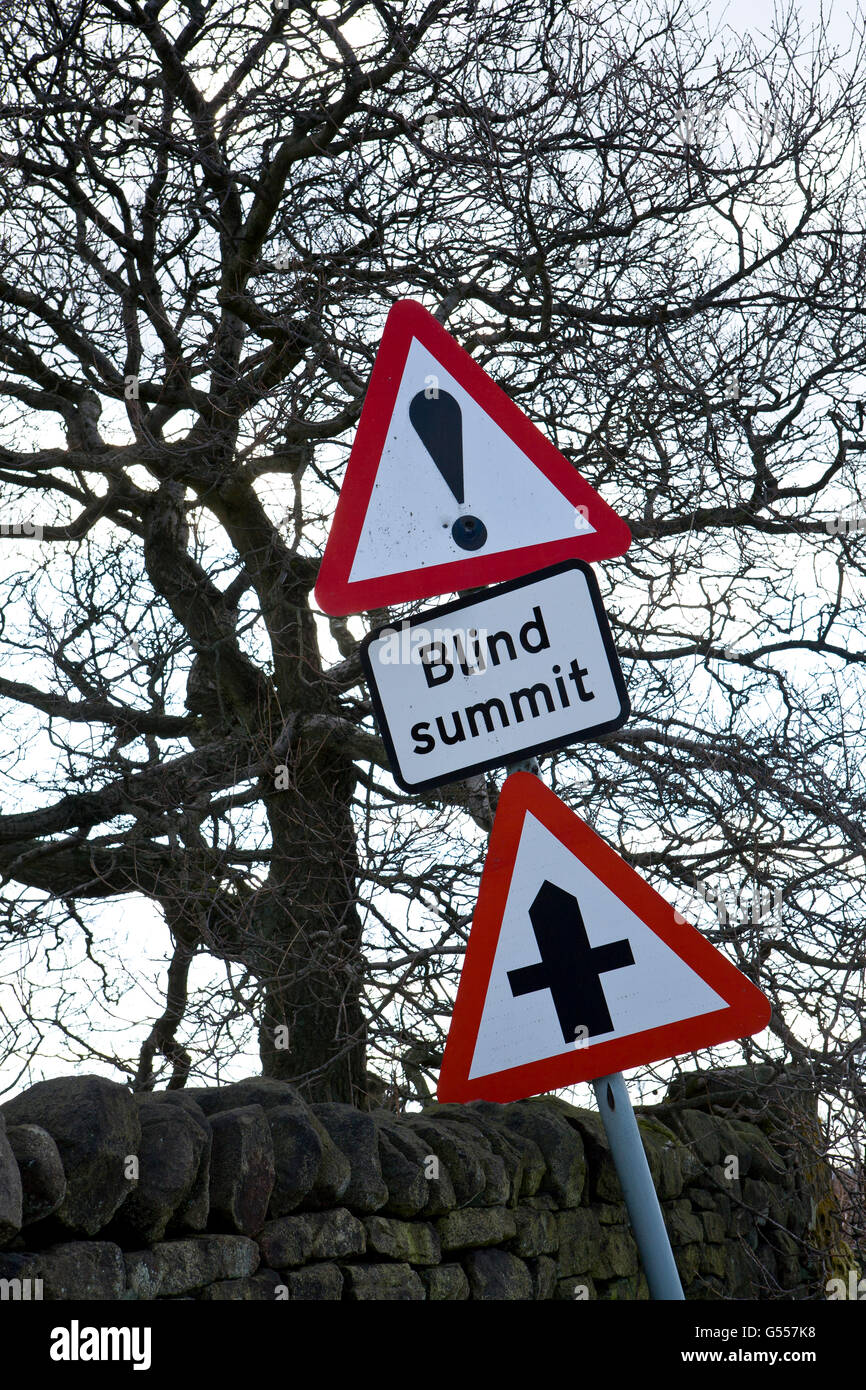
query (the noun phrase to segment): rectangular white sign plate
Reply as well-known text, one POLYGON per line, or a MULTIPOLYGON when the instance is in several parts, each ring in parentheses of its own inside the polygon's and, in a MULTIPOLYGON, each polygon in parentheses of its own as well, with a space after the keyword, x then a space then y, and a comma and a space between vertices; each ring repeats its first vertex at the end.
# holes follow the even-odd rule
POLYGON ((611 732, 624 724, 631 710, 594 573, 582 561, 569 560, 478 594, 434 608, 396 626, 379 627, 362 642, 361 659, 394 778, 407 791, 423 790, 611 732))

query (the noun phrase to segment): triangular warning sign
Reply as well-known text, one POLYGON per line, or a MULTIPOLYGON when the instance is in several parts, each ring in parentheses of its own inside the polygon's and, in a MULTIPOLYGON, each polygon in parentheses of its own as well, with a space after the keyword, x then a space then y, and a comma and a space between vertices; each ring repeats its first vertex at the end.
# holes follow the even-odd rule
POLYGON ((506 780, 500 797, 439 1080, 439 1101, 511 1101, 759 1032, 770 1019, 770 1003, 758 989, 535 776, 517 772, 506 780))
POLYGON ((504 581, 572 557, 593 562, 625 552, 632 538, 626 524, 445 329, 417 301, 400 300, 391 308, 377 355, 316 586, 316 599, 323 612, 340 615, 504 581))

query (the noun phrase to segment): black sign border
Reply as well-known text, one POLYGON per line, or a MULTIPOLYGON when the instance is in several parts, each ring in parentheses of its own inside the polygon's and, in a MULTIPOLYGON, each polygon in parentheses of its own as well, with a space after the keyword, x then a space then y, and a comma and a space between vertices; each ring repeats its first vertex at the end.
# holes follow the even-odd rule
POLYGON ((631 705, 594 572, 589 564, 577 559, 570 559, 495 586, 486 587, 482 592, 441 605, 405 620, 411 627, 429 624, 430 620, 461 611, 487 599, 515 591, 557 574, 576 569, 582 572, 586 581, 616 691, 620 701, 620 713, 614 719, 542 744, 532 744, 508 754, 469 765, 443 778, 439 776, 412 784, 404 779, 376 682, 373 665, 369 657, 369 648, 384 632, 400 632, 400 624, 392 622, 380 626, 365 637, 360 645, 360 660, 368 686, 379 731, 386 749, 391 772, 396 782, 404 791, 415 793, 449 785, 493 768, 541 756, 576 743, 586 742, 622 727, 630 717, 631 705))

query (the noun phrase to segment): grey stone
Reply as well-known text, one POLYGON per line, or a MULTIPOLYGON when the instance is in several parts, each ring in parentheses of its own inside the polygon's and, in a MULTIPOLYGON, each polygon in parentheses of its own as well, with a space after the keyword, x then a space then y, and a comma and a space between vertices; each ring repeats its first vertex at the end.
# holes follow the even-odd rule
POLYGON ((744 1106, 756 1110, 766 1109, 768 1088, 783 1074, 783 1069, 771 1062, 734 1068, 726 1068, 711 1072, 698 1072, 682 1073, 670 1081, 666 1097, 667 1101, 678 1103, 690 1100, 694 1106, 711 1104, 714 1111, 744 1106))
MULTIPOLYGON (((254 1301, 275 1302, 282 1282, 277 1271, 265 1270, 251 1277, 218 1281, 206 1286, 199 1295, 201 1301, 254 1301)), ((287 1298, 288 1290, 283 1296, 287 1298)))
POLYGON ((437 1157, 445 1164, 452 1183, 458 1205, 480 1204, 487 1185, 487 1175, 477 1144, 472 1138, 462 1134, 457 1126, 446 1126, 426 1116, 419 1117, 412 1116, 405 1119, 404 1124, 416 1134, 427 1147, 427 1152, 437 1157))
POLYGON ((636 1244, 629 1230, 624 1227, 601 1227, 601 1241, 593 1253, 589 1271, 596 1281, 629 1276, 638 1272, 638 1256, 636 1244))
POLYGON ((724 1279, 727 1268, 724 1249, 718 1244, 704 1244, 700 1250, 698 1269, 701 1274, 710 1275, 724 1279))
POLYGON ((716 1174, 722 1173, 722 1168, 718 1165, 713 1165, 709 1170, 694 1148, 689 1143, 682 1143, 677 1151, 677 1156, 683 1179, 684 1186, 696 1184, 703 1185, 714 1182, 716 1174))
POLYGON ((321 1165, 323 1146, 319 1130, 306 1110, 296 1106, 276 1106, 266 1112, 273 1144, 275 1171, 275 1179, 267 1216, 272 1219, 285 1215, 296 1209, 313 1188, 321 1165))
POLYGON ((674 1258, 684 1290, 688 1297, 689 1287, 698 1277, 702 1255, 705 1248, 696 1243, 686 1245, 679 1245, 674 1247, 674 1258))
POLYGON ((593 1208, 596 1212, 602 1225, 621 1225, 628 1222, 627 1206, 623 1203, 614 1204, 606 1203, 600 1203, 593 1208))
POLYGON ((649 1299, 649 1290, 644 1274, 634 1274, 632 1275, 611 1280, 606 1285, 603 1296, 606 1300, 615 1301, 636 1301, 649 1299))
MULTIPOLYGON (((391 1155, 380 1144, 380 1155, 392 1165, 384 1175, 390 1183, 391 1178, 400 1183, 400 1192, 416 1194, 416 1187, 406 1187, 412 1170, 424 1182, 425 1200, 419 1211, 429 1218, 443 1214, 457 1206, 457 1198, 446 1161, 426 1143, 409 1125, 376 1116, 379 1133, 400 1156, 406 1166, 396 1166, 391 1155), (437 1176, 428 1176, 436 1167, 437 1176)), ((388 1209, 399 1215, 391 1198, 389 1198, 388 1209)), ((402 1214, 416 1214, 405 1210, 402 1214)))
POLYGON ((579 1279, 569 1278, 558 1278, 554 1298, 558 1301, 593 1301, 597 1299, 598 1293, 593 1279, 588 1275, 582 1275, 579 1279))
POLYGON ((513 1252, 522 1257, 547 1255, 557 1250, 559 1241, 556 1219, 552 1212, 528 1209, 520 1207, 514 1211, 517 1233, 512 1246, 513 1252))
MULTIPOLYGON (((483 1119, 473 1115, 462 1106, 449 1104, 430 1108, 423 1113, 429 1114, 435 1123, 473 1144, 475 1154, 483 1169, 485 1177, 485 1184, 479 1199, 480 1204, 486 1206, 508 1205, 512 1198, 512 1182, 504 1156, 494 1146, 490 1131, 494 1126, 485 1126, 483 1119)), ((516 1152, 512 1151, 510 1167, 516 1169, 519 1178, 520 1160, 516 1152)), ((505 1149, 501 1139, 499 1147, 505 1149)), ((518 1194, 521 1185, 518 1180, 518 1194)))
POLYGON ((723 1243, 725 1239, 725 1225, 720 1215, 713 1211, 705 1211, 700 1213, 700 1219, 706 1241, 719 1244, 723 1243))
POLYGON ((538 1193, 546 1172, 545 1159, 538 1145, 529 1135, 514 1127, 509 1128, 506 1123, 511 1106, 484 1101, 475 1101, 463 1107, 477 1120, 487 1126, 485 1133, 500 1131, 510 1146, 520 1155, 523 1168, 521 1182, 520 1195, 525 1198, 531 1197, 538 1193))
MULTIPOLYGON (((774 1230, 771 1234, 771 1243, 778 1253, 778 1268, 791 1270, 792 1266, 798 1265, 801 1252, 801 1243, 785 1230, 774 1230)), ((795 1283, 799 1276, 795 1269, 793 1280, 788 1277, 787 1283, 795 1283)))
POLYGON ((730 1297, 729 1292, 722 1280, 714 1276, 705 1275, 700 1278, 698 1285, 700 1292, 696 1296, 705 1301, 727 1301, 730 1297))
POLYGON ((313 1206, 319 1209, 329 1209, 341 1201, 351 1181, 351 1166, 348 1158, 344 1155, 333 1141, 327 1129, 318 1117, 308 1110, 307 1112, 318 1134, 322 1147, 322 1155, 312 1191, 305 1200, 305 1206, 313 1206))
POLYGON ((533 1210, 559 1212, 559 1207, 555 1199, 548 1193, 538 1193, 533 1196, 524 1198, 520 1206, 533 1210))
POLYGON ((217 1112, 211 1115, 212 1146, 210 1165, 210 1190, 211 1224, 226 1224, 230 1229, 245 1235, 254 1235, 264 1225, 275 1179, 274 1151, 269 1127, 263 1109, 258 1105, 251 1105, 240 1109, 217 1112))
MULTIPOLYGON (((485 1185, 481 1200, 482 1204, 486 1206, 506 1205, 512 1202, 513 1192, 509 1168, 502 1154, 495 1150, 493 1137, 483 1129, 471 1123, 466 1119, 456 1127, 459 1132, 472 1138, 476 1142, 478 1156, 481 1162, 485 1175, 485 1185)), ((521 1165, 516 1152, 510 1166, 519 1172, 521 1165)), ((449 1124, 453 1131, 455 1125, 453 1119, 449 1124)), ((504 1142, 500 1139, 500 1147, 504 1147, 504 1142)))
POLYGON ((459 1209, 438 1220, 437 1227, 442 1248, 446 1251, 465 1248, 471 1246, 482 1247, 500 1244, 514 1238, 517 1229, 514 1210, 503 1207, 490 1209, 472 1208, 459 1209))
POLYGON ((350 1177, 341 1199, 345 1206, 360 1214, 375 1212, 386 1204, 389 1194, 381 1170, 377 1128, 371 1116, 350 1106, 337 1103, 320 1103, 310 1108, 324 1126, 337 1149, 350 1161, 350 1177))
POLYGON ((661 1201, 678 1198, 683 1191, 684 1177, 680 1156, 682 1145, 677 1136, 666 1126, 652 1117, 639 1114, 638 1123, 642 1140, 658 1195, 661 1201))
POLYGON ((290 1299, 294 1301, 341 1301, 343 1291, 343 1274, 336 1264, 324 1262, 295 1271, 289 1271, 281 1276, 288 1288, 290 1299))
POLYGON ((767 1183, 747 1177, 743 1184, 743 1199, 756 1225, 764 1225, 769 1214, 773 1194, 767 1183))
POLYGON ((23 1221, 23 1196, 21 1175, 16 1157, 5 1131, 5 1125, 0 1114, 0 1247, 16 1237, 21 1229, 23 1221))
MULTIPOLYGON (((724 1165, 730 1156, 737 1156, 739 1160, 740 1172, 743 1177, 751 1166, 752 1157, 750 1144, 736 1129, 730 1117, 725 1117, 713 1115, 712 1120, 720 1143, 720 1164, 724 1165)), ((755 1130, 762 1143, 771 1148, 768 1141, 761 1131, 755 1130)), ((780 1174, 775 1174, 777 1181, 780 1174)))
POLYGON ((0 1280, 5 1281, 0 1294, 0 1301, 28 1301, 41 1299, 42 1295, 41 1285, 35 1286, 33 1282, 37 1275, 34 1262, 39 1257, 35 1254, 0 1250, 0 1280))
MULTIPOLYGON (((713 1209, 719 1214, 725 1225, 725 1229, 727 1230, 732 1218, 733 1204, 730 1197, 724 1193, 718 1192, 713 1192, 713 1209)), ((699 1189, 692 1189, 693 1194, 699 1189)))
POLYGON ((743 1205, 739 1205, 734 1210, 730 1226, 731 1230, 735 1236, 740 1237, 753 1251, 756 1247, 758 1242, 758 1219, 754 1213, 743 1205))
POLYGON ((721 1161, 723 1152, 717 1123, 710 1115, 698 1110, 684 1109, 673 1116, 671 1123, 682 1135, 685 1141, 694 1151, 705 1167, 709 1168, 721 1161))
POLYGON ((484 1144, 503 1163, 508 1189, 498 1200, 491 1195, 495 1190, 491 1185, 491 1174, 488 1172, 488 1183, 485 1193, 485 1204, 496 1205, 501 1201, 511 1206, 516 1206, 523 1192, 536 1191, 543 1175, 544 1167, 540 1152, 535 1145, 514 1132, 509 1132, 498 1119, 489 1118, 474 1105, 450 1105, 441 1109, 449 1111, 450 1117, 471 1127, 482 1139, 484 1144), (535 1155, 538 1167, 537 1180, 532 1188, 533 1174, 527 1175, 527 1168, 531 1160, 531 1150, 535 1155))
POLYGON ((288 1082, 273 1078, 253 1077, 227 1086, 214 1088, 190 1088, 177 1094, 187 1096, 198 1104, 206 1115, 213 1115, 236 1108, 243 1108, 251 1104, 258 1105, 267 1113, 290 1106, 306 1114, 321 1143, 322 1151, 319 1167, 313 1187, 306 1199, 307 1203, 322 1208, 332 1206, 339 1201, 346 1189, 350 1176, 349 1161, 332 1142, 326 1129, 312 1112, 298 1089, 288 1082))
POLYGON ((425 1155, 421 1155, 419 1160, 410 1160, 383 1128, 379 1127, 378 1133, 380 1165, 388 1193, 388 1200, 383 1210, 398 1217, 411 1217, 420 1213, 427 1204, 430 1195, 422 1161, 425 1155))
POLYGON ((346 1282, 347 1298, 351 1301, 423 1301, 426 1297, 424 1285, 416 1272, 407 1264, 380 1264, 364 1265, 344 1265, 343 1270, 346 1282))
POLYGON ((555 1260, 546 1255, 542 1255, 537 1258, 527 1260, 527 1267, 529 1271, 532 1285, 532 1296, 534 1300, 553 1300, 556 1294, 557 1282, 557 1265, 555 1260))
POLYGON ((636 1107, 635 1112, 638 1125, 642 1138, 649 1133, 657 1143, 670 1145, 675 1148, 679 1147, 682 1141, 676 1132, 664 1121, 664 1111, 660 1113, 656 1107, 648 1110, 636 1107))
POLYGON ((588 1274, 602 1240, 602 1228, 595 1211, 588 1208, 560 1212, 557 1217, 558 1237, 558 1274, 560 1278, 588 1274))
MULTIPOLYGON (((481 1131, 473 1128, 478 1137, 478 1151, 485 1174, 485 1187, 482 1196, 484 1206, 515 1205, 520 1186, 518 1181, 517 1194, 514 1193, 509 1168, 502 1154, 495 1151, 493 1139, 481 1131)), ((522 1176, 521 1170, 522 1166, 518 1161, 510 1166, 517 1169, 519 1181, 522 1176)), ((469 1129, 469 1125, 463 1125, 464 1131, 469 1129)))
POLYGON ((735 1137, 737 1144, 736 1152, 740 1159, 740 1177, 752 1176, 756 1179, 778 1183, 780 1176, 785 1172, 786 1164, 765 1134, 755 1125, 738 1118, 732 1118, 727 1127, 735 1137))
POLYGON ((428 1265, 440 1263, 441 1251, 439 1236, 431 1224, 420 1222, 407 1222, 372 1214, 364 1218, 367 1252, 414 1265, 428 1265))
POLYGON ((806 1297, 809 1291, 807 1287, 802 1284, 803 1272, 799 1262, 796 1258, 783 1255, 777 1255, 778 1281, 783 1292, 788 1298, 806 1297))
POLYGON ((545 1173, 540 1187, 552 1194, 563 1207, 577 1207, 580 1203, 585 1184, 587 1167, 583 1142, 576 1128, 561 1116, 555 1107, 540 1101, 531 1100, 508 1106, 504 1122, 507 1129, 526 1135, 536 1143, 545 1160, 545 1173))
POLYGON ((601 1203, 618 1204, 622 1202, 623 1192, 613 1159, 609 1152, 595 1150, 589 1158, 590 1190, 593 1200, 601 1203))
POLYGON ((160 1243, 151 1250, 128 1252, 124 1257, 128 1287, 133 1298, 146 1300, 189 1293, 220 1280, 247 1278, 257 1271, 261 1256, 256 1242, 244 1236, 224 1234, 213 1234, 160 1243))
POLYGON ((166 1231, 167 1236, 185 1235, 192 1233, 204 1233, 207 1227, 210 1208, 210 1161, 212 1142, 212 1131, 206 1116, 192 1096, 183 1090, 148 1093, 147 1100, 182 1110, 201 1134, 203 1145, 196 1176, 187 1198, 179 1207, 169 1222, 166 1231))
POLYGON ((27 1226, 49 1216, 59 1208, 66 1194, 66 1179, 59 1151, 51 1135, 41 1126, 27 1124, 10 1126, 7 1131, 7 1137, 19 1169, 22 1193, 22 1226, 27 1226))
POLYGON ((469 1283, 464 1269, 458 1264, 446 1264, 434 1267, 421 1269, 419 1275, 425 1287, 428 1301, 450 1301, 467 1300, 470 1296, 469 1283))
POLYGON ((163 1239, 171 1222, 188 1208, 203 1159, 208 1161, 210 1145, 210 1131, 204 1119, 198 1120, 184 1106, 167 1104, 146 1095, 137 1098, 141 1130, 139 1153, 139 1181, 118 1215, 117 1224, 123 1235, 138 1242, 153 1243, 163 1239))
POLYGON ((124 1087, 95 1075, 64 1077, 39 1082, 1 1107, 8 1125, 34 1124, 44 1129, 53 1137, 60 1153, 67 1182, 67 1192, 53 1218, 70 1230, 93 1236, 107 1225, 126 1199, 136 1183, 125 1176, 126 1159, 138 1153, 141 1135, 138 1111, 130 1092, 124 1087))
POLYGON ((529 1272, 525 1264, 515 1256, 507 1252, 495 1249, 482 1249, 469 1252, 463 1259, 472 1299, 495 1301, 512 1300, 516 1301, 533 1300, 533 1287, 529 1272))
POLYGON ((572 1124, 582 1138, 587 1168, 587 1182, 586 1189, 590 1198, 600 1202, 619 1204, 623 1199, 622 1188, 611 1156, 609 1143, 600 1115, 591 1112, 575 1110, 572 1124))
POLYGON ((125 1276, 123 1254, 118 1246, 109 1242, 88 1240, 79 1242, 61 1243, 33 1253, 0 1255, 0 1278, 42 1279, 42 1298, 46 1301, 105 1301, 122 1300, 125 1296, 125 1276))
POLYGON ((264 1262, 272 1268, 279 1269, 302 1265, 311 1260, 334 1260, 364 1253, 366 1249, 366 1233, 362 1222, 346 1209, 339 1208, 329 1212, 306 1212, 284 1217, 268 1223, 259 1234, 258 1241, 264 1262))
POLYGON ((665 1223, 672 1245, 686 1245, 691 1243, 700 1242, 704 1239, 704 1230, 701 1220, 692 1210, 689 1202, 682 1200, 666 1203, 663 1209, 665 1223))
POLYGON ((774 1184, 768 1184, 770 1196, 768 1214, 770 1222, 787 1230, 789 1224, 788 1220, 791 1203, 790 1194, 783 1190, 779 1190, 774 1184))
POLYGON ((807 1193, 793 1193, 789 1198, 789 1206, 788 1229, 796 1236, 802 1236, 812 1229, 812 1201, 807 1193))
POLYGON ((771 1136, 774 1144, 785 1144, 792 1136, 792 1126, 803 1122, 809 1130, 817 1120, 818 1093, 815 1086, 814 1073, 809 1064, 760 1063, 753 1065, 680 1075, 670 1084, 668 1092, 669 1099, 689 1104, 691 1108, 710 1109, 716 1116, 724 1113, 751 1121, 771 1136))
POLYGON ((800 1253, 800 1243, 785 1230, 775 1230, 770 1233, 770 1241, 776 1250, 782 1255, 797 1259, 800 1253))
POLYGON ((741 1195, 741 1182, 739 1177, 728 1177, 727 1174, 730 1170, 717 1165, 708 1172, 703 1174, 700 1184, 690 1184, 689 1197, 695 1192, 703 1190, 710 1193, 716 1206, 723 1198, 729 1201, 731 1197, 738 1199, 741 1195))
POLYGON ((195 1101, 206 1116, 255 1105, 267 1111, 273 1108, 291 1105, 306 1110, 306 1103, 298 1090, 290 1082, 261 1076, 248 1078, 225 1086, 201 1088, 185 1088, 182 1094, 195 1101))

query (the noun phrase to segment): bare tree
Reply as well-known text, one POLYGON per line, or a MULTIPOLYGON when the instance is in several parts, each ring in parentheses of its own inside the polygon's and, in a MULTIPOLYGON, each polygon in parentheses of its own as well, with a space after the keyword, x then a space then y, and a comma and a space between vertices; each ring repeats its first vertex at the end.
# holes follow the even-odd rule
MULTIPOLYGON (((9 951, 30 953, 7 1021, 6 1050, 24 1068, 49 1034, 115 1066, 141 1089, 214 1070, 254 1019, 265 1073, 297 1080, 311 1095, 363 1102, 383 1077, 396 1105, 431 1092, 500 779, 490 775, 414 798, 395 791, 361 680, 357 641, 383 613, 327 622, 310 604, 321 549, 386 311, 398 296, 422 299, 631 524, 635 544, 600 574, 635 713, 622 731, 545 762, 557 791, 693 917, 774 1000, 770 1043, 745 1042, 738 1057, 796 1060, 851 1139, 863 1122, 862 677, 863 532, 864 194, 860 140, 866 95, 860 32, 843 54, 785 10, 762 43, 711 29, 688 4, 500 5, 472 0, 289 0, 277 7, 95 0, 88 4, 7 5, 2 36, 3 239, 0 266, 5 567, 3 695, 11 740, 0 840, 9 951), (48 942, 78 932, 89 950, 88 902, 135 895, 159 905, 173 941, 163 1004, 137 1033, 138 1057, 99 1051, 77 1024, 71 981, 47 1021, 38 1009, 48 942), (225 985, 190 990, 190 965, 203 954, 225 964, 225 985)), ((117 980, 106 967, 101 1003, 111 1005, 117 980)))

